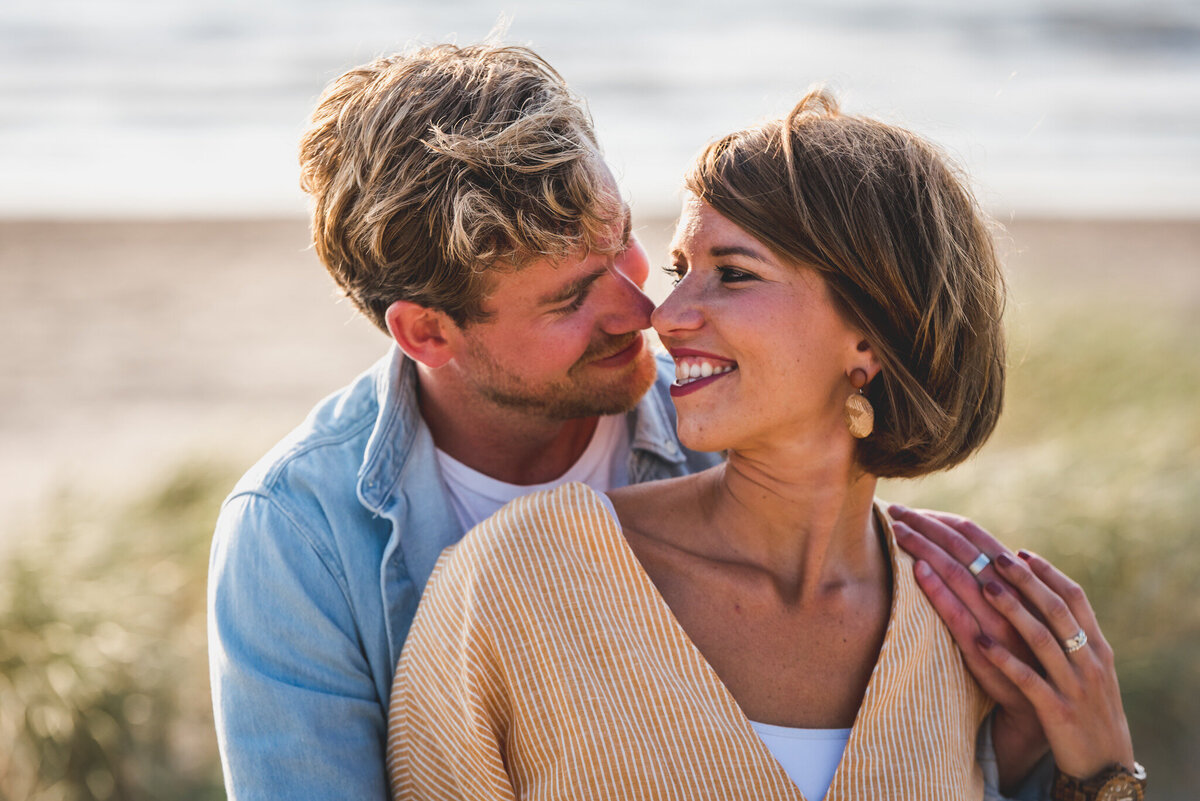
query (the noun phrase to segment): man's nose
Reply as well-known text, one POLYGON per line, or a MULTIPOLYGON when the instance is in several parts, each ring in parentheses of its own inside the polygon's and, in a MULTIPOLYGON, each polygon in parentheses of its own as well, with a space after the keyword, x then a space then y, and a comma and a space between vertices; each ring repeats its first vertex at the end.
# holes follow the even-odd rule
POLYGON ((649 261, 646 251, 636 236, 631 235, 628 246, 624 251, 616 256, 614 260, 615 268, 632 281, 639 289, 643 289, 649 275, 649 261))
POLYGON ((655 306, 642 289, 649 274, 649 263, 644 249, 634 237, 627 249, 614 259, 612 274, 614 288, 610 300, 610 306, 603 325, 606 332, 612 334, 621 334, 650 328, 650 316, 655 306))

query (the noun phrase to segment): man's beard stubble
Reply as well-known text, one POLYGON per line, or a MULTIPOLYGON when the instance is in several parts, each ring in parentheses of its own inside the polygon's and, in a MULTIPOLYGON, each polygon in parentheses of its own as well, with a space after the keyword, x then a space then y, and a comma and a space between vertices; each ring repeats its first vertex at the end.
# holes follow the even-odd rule
POLYGON ((614 368, 615 377, 605 384, 596 387, 582 376, 592 362, 618 353, 633 343, 639 331, 592 344, 568 370, 565 379, 532 388, 504 369, 487 353, 472 345, 470 352, 475 365, 473 383, 480 395, 499 406, 554 420, 563 420, 623 413, 634 408, 653 383, 657 372, 653 357, 646 352, 646 345, 633 362, 623 368, 614 368))

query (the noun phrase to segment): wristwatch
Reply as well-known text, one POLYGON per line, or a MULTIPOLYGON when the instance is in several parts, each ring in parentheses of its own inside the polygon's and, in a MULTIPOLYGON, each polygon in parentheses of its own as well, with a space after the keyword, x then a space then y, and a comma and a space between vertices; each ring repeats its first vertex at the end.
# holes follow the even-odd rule
POLYGON ((1134 761, 1134 772, 1130 771, 1122 765, 1112 765, 1089 779, 1081 779, 1067 775, 1056 769, 1051 798, 1055 801, 1144 801, 1144 793, 1146 785, 1146 770, 1138 763, 1134 761))

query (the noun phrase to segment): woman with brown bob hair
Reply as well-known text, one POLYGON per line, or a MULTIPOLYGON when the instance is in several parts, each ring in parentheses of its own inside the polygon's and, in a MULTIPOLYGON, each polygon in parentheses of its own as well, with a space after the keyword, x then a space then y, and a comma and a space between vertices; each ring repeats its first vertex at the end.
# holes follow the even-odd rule
POLYGON ((396 798, 981 799, 1026 773, 1030 754, 1004 753, 998 780, 986 744, 1029 741, 1034 762, 1049 742, 1065 793, 1124 782, 1138 799, 1142 788, 1108 650, 1085 596, 1052 566, 1030 553, 1014 558, 983 532, 947 517, 937 521, 941 549, 924 540, 874 498, 878 477, 921 475, 960 463, 989 437, 1000 412, 1004 383, 1003 280, 985 220, 964 183, 935 149, 908 131, 839 112, 830 94, 811 92, 786 116, 728 135, 704 149, 692 168, 671 254, 676 289, 654 313, 653 325, 676 363, 675 403, 680 441, 691 449, 727 452, 726 463, 703 473, 599 494, 577 483, 512 502, 444 553, 426 591, 396 674, 390 712, 389 773, 396 798), (921 590, 942 588, 925 561, 950 562, 938 571, 971 576, 971 591, 954 586, 966 608, 1007 621, 1009 636, 950 634, 921 590), (994 703, 999 702, 994 732, 984 724, 994 703))

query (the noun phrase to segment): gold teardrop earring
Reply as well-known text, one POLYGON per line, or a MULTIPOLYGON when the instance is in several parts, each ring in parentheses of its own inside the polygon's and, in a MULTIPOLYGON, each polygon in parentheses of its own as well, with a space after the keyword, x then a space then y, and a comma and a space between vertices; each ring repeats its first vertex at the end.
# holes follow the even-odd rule
POLYGON ((861 390, 867 383, 867 372, 860 368, 856 368, 850 372, 850 381, 856 392, 848 396, 845 402, 844 411, 845 422, 850 433, 854 438, 859 439, 865 438, 872 433, 874 425, 874 409, 861 390))

